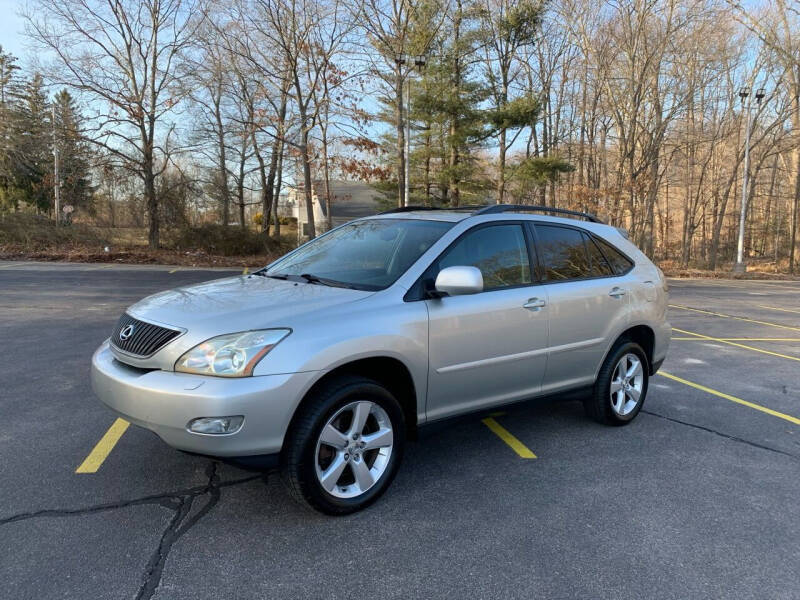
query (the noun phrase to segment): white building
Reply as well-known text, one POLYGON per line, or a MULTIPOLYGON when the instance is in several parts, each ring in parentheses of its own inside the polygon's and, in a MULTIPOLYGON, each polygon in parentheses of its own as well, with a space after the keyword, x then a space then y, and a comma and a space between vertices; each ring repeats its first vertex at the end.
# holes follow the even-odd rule
MULTIPOLYGON (((334 227, 358 218, 375 214, 383 209, 378 199, 382 195, 368 183, 355 181, 331 180, 329 184, 331 197, 332 223, 334 227)), ((286 207, 297 220, 298 224, 298 236, 301 240, 308 237, 308 220, 305 202, 305 195, 302 187, 290 189, 286 203, 286 207)), ((314 189, 312 193, 315 228, 317 233, 323 232, 328 229, 328 222, 324 197, 325 186, 323 181, 314 181, 314 189)))

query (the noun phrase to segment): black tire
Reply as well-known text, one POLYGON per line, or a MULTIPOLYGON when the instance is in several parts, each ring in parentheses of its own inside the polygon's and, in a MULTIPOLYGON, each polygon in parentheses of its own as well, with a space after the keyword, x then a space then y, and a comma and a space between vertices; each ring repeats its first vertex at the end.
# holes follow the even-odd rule
POLYGON ((600 370, 591 395, 584 400, 584 406, 586 414, 595 421, 603 424, 619 426, 628 424, 638 415, 645 401, 649 383, 649 364, 646 354, 639 344, 623 338, 614 345, 605 360, 600 370), (642 382, 638 402, 627 414, 621 414, 614 409, 611 396, 611 384, 617 366, 624 357, 632 353, 641 360, 642 374, 642 382))
MULTIPOLYGON (((395 397, 384 387, 375 381, 363 377, 343 376, 327 383, 308 398, 293 421, 287 436, 281 458, 281 475, 292 497, 301 504, 329 515, 344 515, 363 509, 378 499, 392 482, 401 462, 405 443, 406 427, 403 411, 395 397), (351 498, 340 498, 327 491, 322 485, 317 475, 317 446, 322 430, 331 418, 350 403, 366 400, 376 404, 385 411, 391 423, 393 439, 390 456, 382 473, 377 481, 362 494, 351 498)), ((364 451, 363 461, 367 463, 367 451, 364 451)))

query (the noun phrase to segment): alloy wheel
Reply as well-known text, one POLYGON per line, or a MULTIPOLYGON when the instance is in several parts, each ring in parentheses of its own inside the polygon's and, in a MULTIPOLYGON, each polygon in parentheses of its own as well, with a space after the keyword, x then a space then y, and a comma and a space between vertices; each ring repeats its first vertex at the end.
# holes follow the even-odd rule
POLYGON ((385 410, 375 402, 363 400, 347 404, 335 413, 321 430, 315 449, 315 468, 318 481, 326 492, 337 498, 353 498, 364 494, 378 482, 387 470, 392 453, 394 438, 391 420, 385 410))
POLYGON ((633 353, 626 353, 618 362, 614 370, 610 386, 610 398, 613 411, 620 416, 628 416, 639 404, 644 383, 644 372, 641 359, 633 353))

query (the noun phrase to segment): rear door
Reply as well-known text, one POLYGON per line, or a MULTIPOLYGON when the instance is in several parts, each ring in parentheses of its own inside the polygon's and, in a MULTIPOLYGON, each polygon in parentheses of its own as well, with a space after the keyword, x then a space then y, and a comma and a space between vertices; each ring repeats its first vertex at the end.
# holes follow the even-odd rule
POLYGON ((429 379, 427 415, 430 420, 498 403, 532 396, 539 391, 546 366, 548 330, 546 293, 544 287, 535 282, 531 266, 534 261, 532 245, 522 223, 502 221, 479 225, 466 232, 451 245, 430 268, 424 277, 433 281, 441 268, 453 266, 475 266, 481 270, 484 280, 484 291, 480 293, 426 300, 429 314, 429 379))
POLYGON ((580 228, 536 222, 534 228, 538 255, 549 302, 550 332, 547 369, 543 381, 542 391, 552 391, 593 383, 596 371, 605 355, 610 337, 628 318, 628 301, 630 290, 630 282, 627 276, 616 272, 591 235, 580 228))

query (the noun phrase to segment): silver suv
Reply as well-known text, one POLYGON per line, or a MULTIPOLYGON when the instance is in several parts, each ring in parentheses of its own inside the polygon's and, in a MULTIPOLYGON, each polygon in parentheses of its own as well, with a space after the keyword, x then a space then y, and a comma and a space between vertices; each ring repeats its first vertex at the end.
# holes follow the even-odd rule
POLYGON ((406 442, 420 426, 446 418, 563 391, 585 389, 585 411, 598 422, 621 426, 635 418, 645 400, 649 377, 661 366, 668 348, 667 289, 663 274, 618 230, 586 214, 540 207, 500 205, 474 210, 400 209, 345 224, 302 246, 259 271, 156 294, 131 306, 93 357, 92 380, 97 397, 125 419, 155 432, 169 445, 188 452, 228 458, 246 465, 278 465, 294 497, 327 514, 344 514, 366 507, 386 490, 398 469, 406 442), (540 215, 564 212, 585 220, 540 215))

